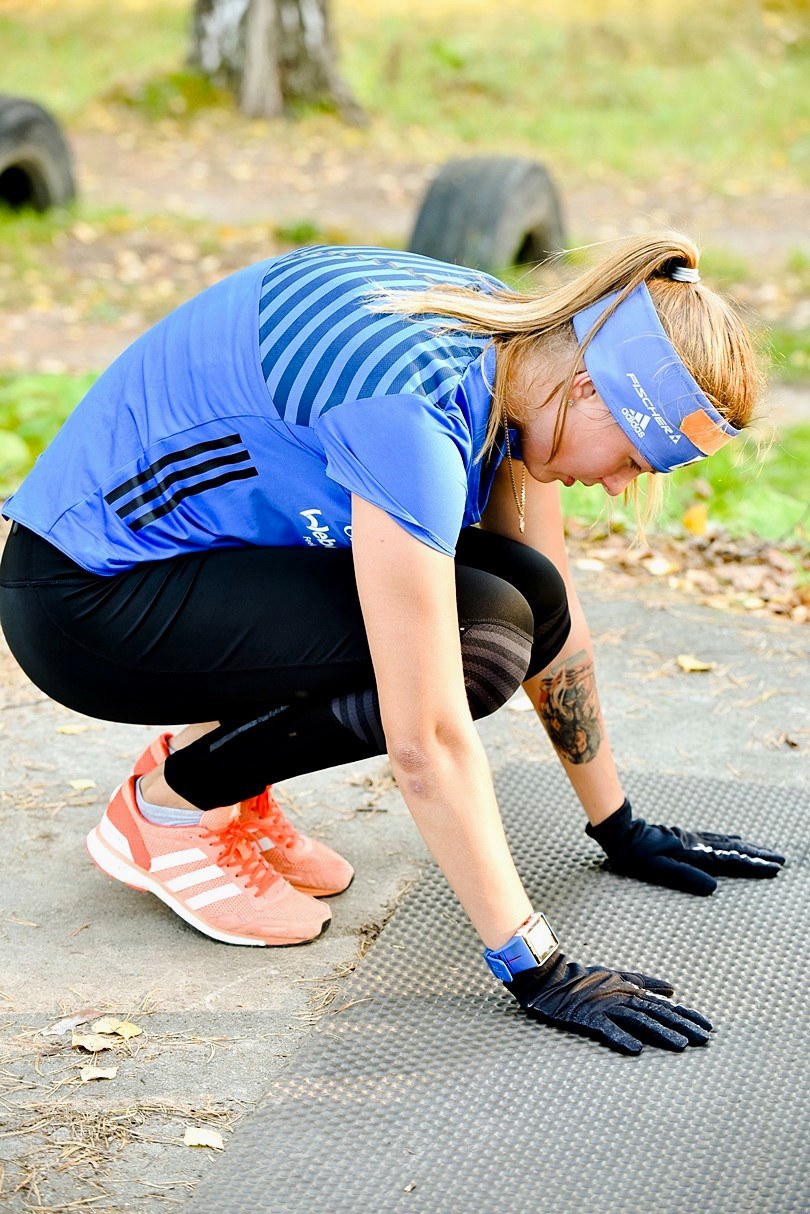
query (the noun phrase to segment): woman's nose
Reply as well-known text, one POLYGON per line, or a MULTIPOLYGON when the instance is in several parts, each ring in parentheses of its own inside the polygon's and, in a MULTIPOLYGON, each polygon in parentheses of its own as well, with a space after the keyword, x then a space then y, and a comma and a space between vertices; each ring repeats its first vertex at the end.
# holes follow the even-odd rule
POLYGON ((631 469, 628 469, 612 474, 602 479, 602 483, 605 490, 611 497, 619 496, 636 477, 638 474, 631 469))

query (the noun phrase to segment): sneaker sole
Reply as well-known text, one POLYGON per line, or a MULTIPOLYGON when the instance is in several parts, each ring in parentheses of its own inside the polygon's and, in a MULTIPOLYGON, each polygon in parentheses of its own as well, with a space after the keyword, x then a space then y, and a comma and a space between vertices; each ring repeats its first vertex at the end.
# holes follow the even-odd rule
POLYGON ((285 878, 295 889, 302 893, 307 894, 313 897, 334 897, 344 892, 350 887, 354 879, 354 875, 349 883, 340 889, 316 889, 299 883, 289 877, 285 878))
POLYGON ((328 929, 331 918, 326 920, 317 936, 300 938, 282 937, 272 939, 261 939, 222 932, 206 924, 184 905, 144 872, 133 866, 104 842, 95 827, 87 836, 85 843, 88 853, 95 864, 105 875, 117 880, 138 891, 152 893, 188 924, 202 934, 217 941, 230 944, 255 947, 281 947, 302 944, 318 938, 328 929))

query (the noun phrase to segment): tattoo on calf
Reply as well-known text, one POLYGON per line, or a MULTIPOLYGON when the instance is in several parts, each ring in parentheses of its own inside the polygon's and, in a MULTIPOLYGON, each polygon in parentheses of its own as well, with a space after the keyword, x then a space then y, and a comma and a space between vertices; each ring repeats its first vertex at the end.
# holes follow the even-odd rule
POLYGON ((584 649, 552 666, 550 675, 540 680, 539 711, 549 736, 559 755, 572 764, 584 764, 595 758, 601 744, 603 733, 602 721, 597 692, 593 661, 584 649))

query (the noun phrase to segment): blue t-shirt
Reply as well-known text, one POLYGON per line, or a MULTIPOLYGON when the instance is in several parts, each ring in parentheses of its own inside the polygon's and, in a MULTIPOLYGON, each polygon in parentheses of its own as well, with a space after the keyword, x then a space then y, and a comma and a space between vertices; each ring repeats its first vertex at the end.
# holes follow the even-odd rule
POLYGON ((91 388, 2 511, 48 540, 88 571, 109 576, 144 562, 212 548, 248 546, 349 546, 352 492, 385 510, 413 536, 452 556, 460 529, 480 520, 503 449, 485 463, 475 459, 485 438, 495 367, 494 345, 486 339, 438 329, 442 319, 371 312, 366 301, 375 288, 409 289, 447 282, 487 292, 503 285, 484 274, 415 255, 379 249, 312 247, 261 263, 231 275, 168 315, 127 349, 91 388))

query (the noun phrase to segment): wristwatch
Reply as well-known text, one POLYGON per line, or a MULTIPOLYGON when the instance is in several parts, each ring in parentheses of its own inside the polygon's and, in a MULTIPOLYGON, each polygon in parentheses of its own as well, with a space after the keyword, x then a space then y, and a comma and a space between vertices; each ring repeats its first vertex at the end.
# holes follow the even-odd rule
POLYGON ((534 914, 520 927, 512 938, 499 950, 485 949, 483 954, 486 962, 493 974, 502 981, 509 982, 516 974, 542 964, 558 949, 559 941, 545 916, 539 912, 534 914))

